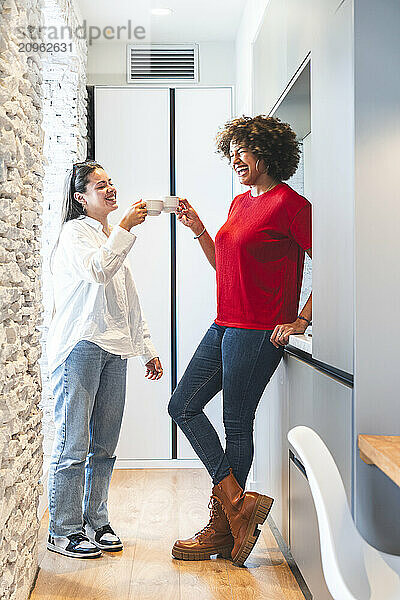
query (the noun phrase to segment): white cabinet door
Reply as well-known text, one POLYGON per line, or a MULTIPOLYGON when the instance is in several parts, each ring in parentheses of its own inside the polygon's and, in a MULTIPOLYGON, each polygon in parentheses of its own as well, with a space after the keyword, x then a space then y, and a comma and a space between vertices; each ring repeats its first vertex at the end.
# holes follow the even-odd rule
POLYGON ((342 477, 349 501, 351 504, 352 474, 352 389, 347 385, 322 372, 298 358, 291 356, 286 357, 288 384, 288 404, 289 430, 299 425, 310 427, 318 433, 328 447, 334 458, 342 477))
MULTIPOLYGON (((176 89, 176 135, 177 195, 188 199, 200 215, 212 237, 226 220, 229 207, 232 200, 232 174, 228 163, 215 154, 215 138, 217 131, 231 116, 231 89, 227 88, 176 89)), ((207 261, 191 231, 177 222, 177 294, 178 328, 178 380, 183 373, 200 340, 215 318, 216 312, 215 271, 207 261)), ((206 408, 206 412, 223 440, 223 433, 221 403, 221 394, 218 394, 206 408)), ((186 439, 179 430, 178 439, 178 458, 193 458, 194 453, 186 439)))
MULTIPOLYGON (((153 340, 163 363, 165 374, 159 382, 149 381, 144 378, 144 370, 138 358, 128 360, 128 379, 126 405, 123 426, 117 452, 119 459, 169 459, 171 455, 171 423, 167 410, 170 393, 170 217, 163 213, 157 217, 148 217, 144 224, 134 229, 137 239, 130 253, 129 257, 144 313, 148 321, 153 340)), ((131 202, 141 199, 159 198, 169 193, 169 89, 96 88, 95 111, 96 118, 95 137, 96 158, 103 166, 117 187, 119 209, 110 221, 115 222, 131 202)))
POLYGON ((323 573, 320 549, 319 533, 317 517, 311 491, 307 479, 291 459, 289 466, 290 494, 289 508, 290 512, 290 550, 313 597, 317 600, 333 600, 327 587, 323 573))

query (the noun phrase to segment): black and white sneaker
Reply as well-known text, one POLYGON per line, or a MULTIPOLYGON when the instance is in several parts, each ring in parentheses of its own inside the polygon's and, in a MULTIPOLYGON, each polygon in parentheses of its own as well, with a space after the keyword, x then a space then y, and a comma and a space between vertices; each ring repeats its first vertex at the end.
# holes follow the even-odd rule
POLYGON ((54 552, 70 557, 88 559, 100 557, 102 554, 98 547, 90 541, 84 533, 81 532, 63 537, 54 537, 50 534, 48 538, 47 549, 54 552))
POLYGON ((100 549, 104 551, 113 552, 117 552, 123 550, 123 545, 119 537, 115 533, 109 524, 106 525, 96 530, 92 529, 87 523, 84 523, 83 530, 91 542, 100 549))

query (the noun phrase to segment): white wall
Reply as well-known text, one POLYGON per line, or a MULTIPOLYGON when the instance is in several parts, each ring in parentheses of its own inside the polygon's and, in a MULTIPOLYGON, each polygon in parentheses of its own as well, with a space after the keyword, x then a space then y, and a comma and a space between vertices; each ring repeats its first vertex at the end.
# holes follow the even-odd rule
MULTIPOLYGON (((88 61, 88 85, 127 85, 126 74, 126 43, 108 42, 89 46, 88 61)), ((235 78, 235 49, 234 42, 204 42, 199 44, 200 64, 200 85, 233 85, 235 78)))
MULTIPOLYGON (((400 435, 399 368, 398 340, 400 336, 400 271, 399 267, 400 245, 400 194, 397 177, 400 148, 400 75, 397 66, 400 62, 400 5, 398 0, 387 0, 378 6, 373 0, 354 0, 354 12, 356 41, 355 50, 355 319, 355 434, 400 435)), ((400 520, 398 516, 400 501, 400 489, 378 469, 362 462, 355 447, 356 461, 356 518, 362 533, 367 539, 385 551, 400 554, 400 520)))
POLYGON ((242 19, 237 33, 236 42, 236 94, 235 113, 238 115, 251 113, 253 104, 253 50, 252 46, 263 18, 264 13, 270 0, 248 0, 243 12, 242 19))
POLYGON ((347 372, 353 372, 353 158, 353 141, 352 110, 353 104, 351 34, 351 0, 304 0, 288 0, 284 2, 270 0, 266 7, 253 46, 253 74, 248 64, 250 39, 245 40, 243 30, 251 35, 251 28, 245 25, 245 15, 237 40, 238 78, 241 74, 253 81, 252 98, 246 99, 239 81, 237 87, 237 107, 243 103, 251 104, 250 114, 268 113, 274 108, 307 57, 311 54, 311 93, 312 153, 308 152, 308 184, 312 194, 314 230, 313 235, 313 274, 315 293, 313 300, 313 356, 319 360, 347 372), (341 244, 337 243, 333 231, 340 231, 341 244), (247 56, 245 67, 241 63, 241 55, 247 56))

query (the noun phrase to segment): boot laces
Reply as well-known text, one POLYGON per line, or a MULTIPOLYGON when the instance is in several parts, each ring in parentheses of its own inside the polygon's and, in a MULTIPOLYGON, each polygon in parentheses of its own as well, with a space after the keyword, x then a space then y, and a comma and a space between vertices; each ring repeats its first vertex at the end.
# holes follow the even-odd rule
POLYGON ((216 503, 219 503, 226 518, 229 524, 229 525, 231 529, 231 520, 230 516, 226 510, 223 503, 222 503, 218 497, 214 496, 211 497, 214 498, 216 503))
POLYGON ((195 537, 201 537, 208 533, 209 529, 213 529, 213 524, 214 520, 218 518, 218 509, 219 505, 218 501, 216 497, 212 496, 209 501, 208 508, 210 511, 210 518, 208 524, 195 534, 195 537))

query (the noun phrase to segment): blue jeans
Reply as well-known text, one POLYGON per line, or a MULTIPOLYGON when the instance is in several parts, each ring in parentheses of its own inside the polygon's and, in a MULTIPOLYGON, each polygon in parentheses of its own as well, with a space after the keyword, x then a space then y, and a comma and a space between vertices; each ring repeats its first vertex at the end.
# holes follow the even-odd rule
POLYGON ((283 348, 276 349, 270 341, 271 331, 223 327, 213 323, 200 343, 175 391, 171 398, 168 409, 170 415, 182 430, 208 471, 215 485, 228 475, 231 468, 239 484, 244 488, 254 455, 253 427, 256 410, 261 397, 266 386, 282 358, 283 348), (226 437, 226 447, 224 451, 217 433, 203 411, 204 407, 222 388, 223 392, 223 419, 226 437))
POLYGON ((65 536, 81 531, 84 519, 95 530, 109 523, 107 507, 108 490, 114 464, 116 458, 114 454, 120 431, 125 400, 127 360, 106 351, 90 341, 79 341, 64 362, 51 375, 55 401, 55 425, 56 431, 49 472, 49 532, 55 536, 65 536))

